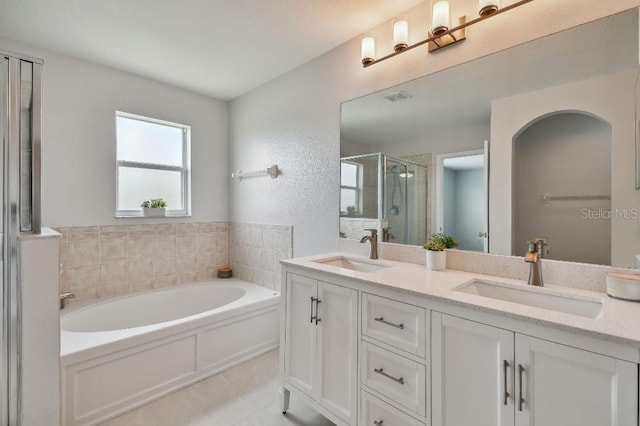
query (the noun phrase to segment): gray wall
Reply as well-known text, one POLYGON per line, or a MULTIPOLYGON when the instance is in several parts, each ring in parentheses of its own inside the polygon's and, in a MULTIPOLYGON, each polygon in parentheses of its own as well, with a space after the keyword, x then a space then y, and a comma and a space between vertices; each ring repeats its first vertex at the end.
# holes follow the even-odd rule
POLYGON ((611 264, 611 220, 604 218, 600 212, 610 212, 611 201, 557 201, 543 202, 542 193, 554 195, 611 195, 611 125, 587 115, 573 114, 559 114, 545 118, 528 127, 514 142, 514 236, 513 245, 514 253, 523 254, 526 250, 526 241, 538 237, 547 237, 549 246, 549 258, 601 264, 611 264), (586 218, 584 209, 595 212, 596 217, 586 218))
POLYGON ((444 213, 443 222, 444 232, 452 236, 459 244, 458 248, 464 250, 483 251, 483 240, 478 237, 478 233, 484 230, 484 208, 483 169, 461 170, 454 170, 444 167, 443 194, 444 213))

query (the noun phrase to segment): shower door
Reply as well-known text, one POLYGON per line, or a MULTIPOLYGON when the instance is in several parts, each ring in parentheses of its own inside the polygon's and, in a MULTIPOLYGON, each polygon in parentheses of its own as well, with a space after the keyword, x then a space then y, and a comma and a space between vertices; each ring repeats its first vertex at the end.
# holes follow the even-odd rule
POLYGON ((0 301, 2 308, 0 319, 2 338, 0 345, 0 425, 20 425, 21 414, 20 387, 20 347, 21 301, 18 271, 18 236, 20 232, 40 234, 40 156, 41 120, 41 61, 28 58, 20 58, 0 52, 0 126, 2 137, 2 148, 0 152, 0 174, 2 193, 2 207, 0 211, 0 238, 1 242, 0 267, 0 301))

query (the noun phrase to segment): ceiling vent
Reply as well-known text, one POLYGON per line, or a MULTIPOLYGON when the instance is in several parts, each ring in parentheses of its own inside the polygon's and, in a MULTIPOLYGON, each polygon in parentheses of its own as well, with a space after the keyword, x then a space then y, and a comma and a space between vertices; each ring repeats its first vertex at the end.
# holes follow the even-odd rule
POLYGON ((384 98, 391 102, 396 102, 405 100, 411 98, 411 96, 404 92, 400 91, 396 92, 395 92, 384 95, 384 98))

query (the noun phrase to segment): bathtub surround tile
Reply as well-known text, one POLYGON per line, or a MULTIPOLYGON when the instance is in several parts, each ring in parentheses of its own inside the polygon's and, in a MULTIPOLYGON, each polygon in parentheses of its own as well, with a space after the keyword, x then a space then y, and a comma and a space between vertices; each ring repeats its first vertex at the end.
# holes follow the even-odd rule
POLYGON ((100 287, 123 285, 124 287, 128 287, 127 262, 123 260, 119 261, 100 263, 100 287))
POLYGON ((188 282, 210 280, 216 276, 216 268, 229 266, 229 225, 225 222, 124 225, 93 227, 56 228, 63 236, 60 242, 60 291, 72 291, 77 297, 70 303, 91 298, 108 297, 170 285, 183 284, 188 282))
POLYGON ((168 257, 160 258, 156 257, 154 259, 153 274, 155 278, 170 275, 176 274, 176 263, 177 265, 176 257, 168 257))
POLYGON ((176 240, 176 244, 177 252, 178 256, 183 255, 195 255, 196 251, 196 235, 198 235, 194 233, 192 234, 187 234, 177 235, 176 240))
POLYGON ((100 264, 96 263, 96 264, 76 266, 69 266, 67 269, 68 290, 75 294, 76 299, 89 299, 97 297, 97 291, 100 281, 100 264))
POLYGON ((229 227, 229 247, 230 263, 236 277, 279 291, 280 285, 280 267, 278 263, 280 259, 287 259, 292 257, 292 227, 280 225, 270 225, 235 223, 231 223, 229 227))
POLYGON ((80 239, 70 239, 69 243, 68 264, 72 266, 85 265, 97 263, 99 262, 99 238, 97 233, 95 234, 90 234, 91 237, 80 239))
POLYGON ((129 259, 136 258, 153 258, 155 253, 155 236, 141 236, 134 234, 130 234, 128 239, 127 250, 127 254, 129 259))
POLYGON ((216 233, 197 233, 197 249, 198 253, 208 252, 212 252, 216 251, 216 233))
POLYGON ((155 240, 155 247, 154 258, 175 257, 177 251, 176 246, 176 238, 175 231, 167 234, 157 234, 155 240))
POLYGON ((127 258, 127 251, 128 233, 101 233, 100 238, 100 261, 106 261, 123 260, 127 258))

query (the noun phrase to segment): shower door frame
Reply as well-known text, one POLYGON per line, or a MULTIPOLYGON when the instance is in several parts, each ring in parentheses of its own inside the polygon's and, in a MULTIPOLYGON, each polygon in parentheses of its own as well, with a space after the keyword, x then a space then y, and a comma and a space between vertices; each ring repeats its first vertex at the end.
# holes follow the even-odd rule
POLYGON ((0 71, 2 92, 0 111, 2 118, 0 125, 2 136, 2 144, 0 164, 2 168, 2 203, 0 225, 1 252, 0 261, 0 274, 2 281, 0 327, 2 338, 0 345, 0 424, 11 425, 19 425, 22 418, 21 395, 21 322, 21 291, 19 271, 19 249, 18 238, 22 228, 23 233, 41 234, 41 186, 41 173, 42 70, 43 60, 0 50, 0 71), (23 228, 21 222, 21 203, 28 200, 21 200, 21 188, 24 183, 21 176, 21 157, 24 140, 21 133, 22 107, 22 76, 23 66, 30 66, 30 80, 31 86, 29 126, 29 146, 25 149, 30 153, 29 190, 24 195, 30 199, 29 224, 23 228))

